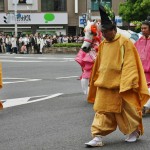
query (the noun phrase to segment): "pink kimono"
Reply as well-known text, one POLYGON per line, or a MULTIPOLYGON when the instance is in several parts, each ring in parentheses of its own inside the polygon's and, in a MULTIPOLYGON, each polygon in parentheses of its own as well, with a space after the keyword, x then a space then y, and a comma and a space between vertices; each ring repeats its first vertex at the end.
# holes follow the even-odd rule
POLYGON ((77 55, 75 59, 75 61, 79 63, 82 69, 82 73, 81 78, 89 79, 91 74, 92 69, 94 62, 94 61, 96 57, 96 52, 92 51, 88 52, 90 53, 85 53, 81 48, 77 55))
POLYGON ((81 82, 81 86, 84 94, 86 95, 88 94, 89 86, 88 88, 89 83, 89 79, 91 74, 93 65, 96 57, 96 53, 98 53, 94 50, 89 51, 91 52, 85 53, 81 48, 80 50, 75 58, 75 61, 79 63, 82 69, 82 75, 80 76, 81 82))
POLYGON ((150 86, 150 36, 146 39, 143 35, 135 44, 136 47, 138 51, 140 58, 142 62, 146 78, 148 85, 149 88, 150 86))
POLYGON ((88 53, 84 52, 81 48, 75 58, 75 61, 79 63, 82 69, 82 75, 80 76, 81 82, 81 86, 84 93, 84 94, 88 94, 88 92, 89 86, 88 88, 89 83, 89 79, 92 71, 93 65, 95 61, 98 50, 99 45, 101 41, 102 35, 102 33, 98 30, 99 31, 95 30, 98 29, 93 27, 93 33, 96 33, 96 36, 94 35, 92 40, 88 38, 84 38, 84 42, 85 41, 89 43, 91 43, 91 48, 89 52, 88 53))

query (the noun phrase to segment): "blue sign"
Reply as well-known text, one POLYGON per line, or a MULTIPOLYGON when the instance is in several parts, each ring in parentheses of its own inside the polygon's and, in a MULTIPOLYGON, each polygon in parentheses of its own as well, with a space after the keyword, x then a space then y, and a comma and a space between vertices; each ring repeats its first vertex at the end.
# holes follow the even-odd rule
POLYGON ((118 16, 115 16, 115 19, 117 26, 122 26, 123 24, 122 17, 118 16))
POLYGON ((80 24, 84 24, 83 25, 86 23, 86 19, 80 19, 80 24))
POLYGON ((26 15, 19 13, 17 15, 17 21, 31 21, 31 16, 30 15, 26 15))
POLYGON ((122 19, 118 18, 114 20, 118 23, 122 23, 122 19))

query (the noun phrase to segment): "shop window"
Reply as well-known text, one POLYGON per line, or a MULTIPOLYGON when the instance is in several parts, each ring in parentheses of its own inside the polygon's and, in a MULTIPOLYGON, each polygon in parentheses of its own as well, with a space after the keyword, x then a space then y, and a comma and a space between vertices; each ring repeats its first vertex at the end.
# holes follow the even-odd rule
POLYGON ((100 4, 104 6, 106 6, 110 8, 112 7, 112 0, 91 0, 91 10, 99 11, 97 10, 99 10, 99 6, 100 4))
POLYGON ((0 12, 4 12, 4 0, 0 0, 0 12))
POLYGON ((33 1, 31 0, 18 0, 18 4, 33 4, 33 1))
POLYGON ((41 10, 44 11, 66 11, 66 0, 41 0, 41 10))
POLYGON ((25 3, 26 5, 26 0, 19 0, 18 3, 20 4, 21 3, 25 3))

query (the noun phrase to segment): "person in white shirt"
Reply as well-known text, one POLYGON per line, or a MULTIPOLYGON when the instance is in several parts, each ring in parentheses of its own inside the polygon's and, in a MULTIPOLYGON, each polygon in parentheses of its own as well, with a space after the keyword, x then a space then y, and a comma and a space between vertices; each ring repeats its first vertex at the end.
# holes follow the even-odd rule
POLYGON ((43 48, 45 44, 45 38, 42 36, 41 35, 40 42, 40 54, 44 53, 43 52, 43 48))
POLYGON ((62 40, 64 44, 65 43, 68 43, 68 37, 66 36, 64 36, 62 40))
POLYGON ((29 52, 29 37, 26 33, 25 37, 23 37, 22 42, 23 40, 25 47, 26 45, 27 51, 28 54, 29 52))
POLYGON ((12 52, 13 54, 17 54, 17 40, 15 35, 13 35, 11 39, 11 46, 12 52))

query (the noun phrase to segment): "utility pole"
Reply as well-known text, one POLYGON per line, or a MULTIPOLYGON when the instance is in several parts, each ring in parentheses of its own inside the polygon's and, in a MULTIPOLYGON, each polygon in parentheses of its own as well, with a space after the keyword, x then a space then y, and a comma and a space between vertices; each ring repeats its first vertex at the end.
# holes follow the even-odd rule
POLYGON ((15 23, 15 37, 17 37, 17 8, 18 0, 14 0, 14 11, 15 23))
POLYGON ((88 13, 88 20, 91 20, 91 8, 89 8, 88 11, 87 15, 88 13))
POLYGON ((87 20, 91 20, 91 0, 87 0, 87 20))
MULTIPOLYGON (((79 0, 75 0, 74 2, 75 10, 75 15, 77 23, 78 24, 78 20, 79 6, 79 0)), ((78 25, 76 27, 76 37, 78 35, 79 29, 78 25)))

